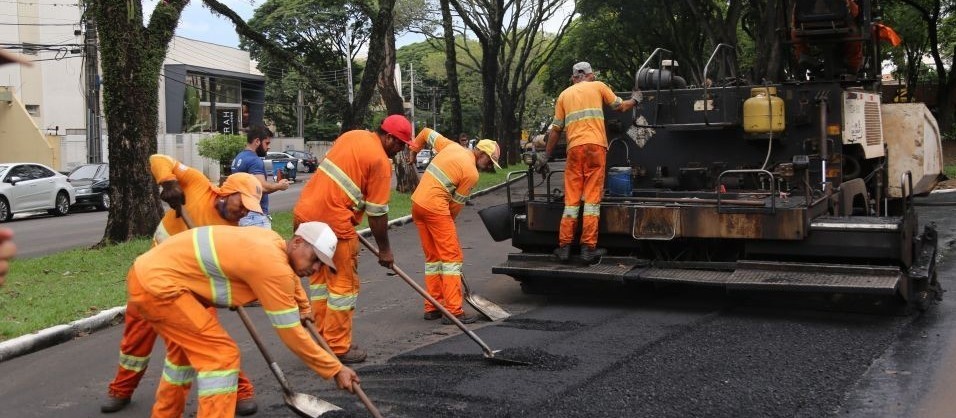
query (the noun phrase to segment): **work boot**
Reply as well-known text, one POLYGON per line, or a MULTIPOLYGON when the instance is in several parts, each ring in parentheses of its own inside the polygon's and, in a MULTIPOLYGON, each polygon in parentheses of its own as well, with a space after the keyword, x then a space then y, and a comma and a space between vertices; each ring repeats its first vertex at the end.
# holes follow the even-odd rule
POLYGON ((587 263, 591 263, 599 261, 602 256, 606 255, 607 251, 603 248, 598 248, 591 246, 585 245, 581 247, 581 259, 587 263))
POLYGON ((564 245, 554 250, 554 255, 557 256, 558 260, 562 262, 568 261, 570 257, 570 245, 564 245))
POLYGON ((111 413, 116 412, 121 410, 130 403, 130 398, 121 398, 109 396, 106 402, 101 405, 101 413, 111 413))
POLYGON ((360 349, 357 345, 352 345, 349 351, 343 354, 337 356, 340 362, 344 364, 351 364, 360 363, 365 361, 367 357, 367 351, 360 349))
POLYGON ((238 400, 236 406, 235 410, 235 414, 241 416, 246 416, 256 414, 258 407, 256 402, 253 398, 249 398, 245 399, 238 400))
MULTIPOLYGON (((469 324, 473 323, 477 321, 477 315, 472 315, 464 312, 461 314, 456 316, 457 319, 464 324, 469 324)), ((454 323, 446 317, 442 317, 442 324, 447 325, 451 325, 454 323)))
POLYGON ((441 312, 437 311, 429 311, 424 313, 424 319, 427 320, 436 320, 442 318, 442 316, 441 312))

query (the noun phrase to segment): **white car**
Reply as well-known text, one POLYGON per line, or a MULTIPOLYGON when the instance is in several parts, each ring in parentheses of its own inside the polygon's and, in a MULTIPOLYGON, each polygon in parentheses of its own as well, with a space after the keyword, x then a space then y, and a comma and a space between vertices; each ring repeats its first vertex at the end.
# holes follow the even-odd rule
POLYGON ((416 169, 423 170, 427 167, 434 155, 433 150, 429 149, 424 149, 417 153, 416 158, 416 169))
POLYGON ((68 214, 71 206, 76 202, 75 190, 64 175, 57 172, 44 165, 36 163, 1 163, 0 168, 0 222, 8 221, 16 213, 46 210, 50 213, 59 216, 68 214))

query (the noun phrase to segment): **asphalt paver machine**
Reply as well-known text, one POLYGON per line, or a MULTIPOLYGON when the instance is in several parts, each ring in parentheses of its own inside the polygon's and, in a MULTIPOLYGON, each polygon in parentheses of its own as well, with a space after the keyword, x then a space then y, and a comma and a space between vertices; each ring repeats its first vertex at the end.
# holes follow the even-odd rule
POLYGON ((641 91, 639 105, 626 114, 605 109, 609 140, 605 194, 601 205, 599 245, 609 251, 597 264, 586 264, 576 258, 562 264, 553 255, 563 208, 563 185, 557 168, 537 187, 530 170, 527 197, 481 211, 483 222, 496 240, 509 240, 517 250, 492 272, 513 276, 527 292, 545 291, 562 283, 683 283, 750 291, 793 292, 830 295, 864 295, 903 302, 907 306, 922 308, 942 294, 935 273, 937 242, 935 227, 919 224, 912 197, 932 191, 940 176, 942 161, 940 135, 934 117, 923 103, 881 103, 879 54, 872 1, 858 0, 859 14, 851 17, 844 0, 784 1, 793 35, 779 41, 786 46, 805 41, 815 56, 793 61, 792 79, 777 83, 752 83, 734 75, 720 76, 711 68, 735 48, 718 44, 706 64, 698 86, 687 86, 665 49, 657 49, 635 74, 635 89, 641 91), (862 51, 862 68, 847 69, 847 42, 856 42, 862 51))

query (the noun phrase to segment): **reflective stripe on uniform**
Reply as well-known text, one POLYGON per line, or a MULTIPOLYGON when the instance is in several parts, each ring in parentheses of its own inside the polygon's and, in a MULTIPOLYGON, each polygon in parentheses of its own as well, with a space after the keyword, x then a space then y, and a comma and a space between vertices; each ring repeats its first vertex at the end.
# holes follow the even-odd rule
POLYGON ((466 204, 470 196, 471 195, 462 195, 458 193, 456 192, 452 194, 452 201, 453 201, 460 204, 466 204))
POLYGON ((172 385, 183 386, 191 383, 195 375, 195 369, 189 365, 182 366, 171 363, 168 357, 165 361, 163 373, 163 379, 172 385))
POLYGON ((462 268, 463 263, 459 262, 443 262, 442 267, 442 274, 444 275, 457 276, 461 276, 462 268))
POLYGON ((357 298, 357 294, 342 294, 330 293, 327 302, 327 307, 332 310, 339 311, 344 311, 354 309, 357 298))
POLYGON ((299 308, 290 308, 290 309, 279 311, 274 311, 264 310, 270 320, 274 328, 290 328, 300 324, 299 308))
POLYGON ((579 206, 565 206, 563 212, 562 217, 571 218, 578 218, 579 206))
POLYGON ((354 205, 352 209, 356 211, 364 210, 366 203, 360 188, 355 184, 349 176, 326 157, 320 164, 318 168, 328 175, 352 201, 354 205))
POLYGON ((566 116, 565 123, 568 125, 584 120, 595 119, 603 120, 604 118, 603 110, 599 108, 587 108, 570 113, 566 116))
POLYGON ((442 268, 442 262, 427 262, 425 265, 425 275, 437 275, 441 274, 442 268))
POLYGON ((311 284, 310 287, 310 300, 315 301, 319 301, 328 299, 329 294, 328 289, 326 284, 311 284))
POLYGON ((583 214, 585 216, 600 216, 600 204, 596 204, 584 203, 583 214))
POLYGON ((434 148, 435 143, 439 136, 441 136, 436 132, 434 131, 430 131, 427 137, 427 142, 428 146, 434 148))
POLYGON ((231 306, 231 284, 228 278, 222 270, 218 258, 212 236, 212 228, 208 227, 203 227, 194 229, 193 238, 195 253, 198 263, 204 273, 210 280, 213 304, 219 307, 227 307, 231 306))
POLYGON ((389 208, 387 204, 382 205, 370 202, 366 202, 365 207, 366 215, 373 217, 387 215, 389 208))
POLYGON ((450 194, 454 194, 456 190, 456 186, 445 173, 434 164, 430 164, 426 169, 425 172, 435 177, 438 181, 450 194))
POLYGON ((198 372, 197 380, 198 396, 208 396, 231 393, 237 392, 238 384, 238 379, 239 369, 231 369, 233 370, 211 371, 198 372))
POLYGON ((564 124, 564 119, 554 119, 551 125, 551 129, 556 128, 560 130, 564 127, 565 123, 564 124))
POLYGON ((123 368, 135 372, 140 372, 146 369, 150 358, 149 356, 142 357, 125 354, 120 351, 119 361, 119 365, 123 368))

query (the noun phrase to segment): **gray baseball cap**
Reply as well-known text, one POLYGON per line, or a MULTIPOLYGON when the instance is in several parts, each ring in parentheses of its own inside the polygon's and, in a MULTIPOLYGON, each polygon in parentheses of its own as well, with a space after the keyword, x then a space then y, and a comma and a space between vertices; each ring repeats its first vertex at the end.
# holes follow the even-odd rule
POLYGON ((572 75, 577 75, 582 74, 586 75, 588 74, 592 74, 593 72, 591 65, 587 62, 579 62, 574 64, 572 68, 572 75))

